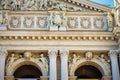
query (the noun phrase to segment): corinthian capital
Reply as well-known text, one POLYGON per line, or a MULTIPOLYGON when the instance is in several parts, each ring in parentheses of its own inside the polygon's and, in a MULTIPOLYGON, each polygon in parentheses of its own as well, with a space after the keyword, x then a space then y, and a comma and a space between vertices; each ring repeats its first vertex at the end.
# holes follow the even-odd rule
POLYGON ((58 53, 58 50, 48 50, 48 54, 50 58, 52 57, 56 57, 58 53))
POLYGON ((69 53, 69 50, 60 50, 60 53, 61 57, 68 57, 69 53))
POLYGON ((6 56, 8 53, 6 48, 0 48, 0 56, 6 56))
POLYGON ((110 50, 108 54, 110 57, 117 57, 118 51, 119 50, 110 50))

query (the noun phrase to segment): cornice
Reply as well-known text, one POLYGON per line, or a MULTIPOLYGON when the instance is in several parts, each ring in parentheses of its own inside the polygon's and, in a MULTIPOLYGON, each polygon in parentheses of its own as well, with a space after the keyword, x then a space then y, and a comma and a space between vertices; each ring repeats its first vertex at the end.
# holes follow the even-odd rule
POLYGON ((42 31, 0 31, 0 40, 43 40, 41 41, 50 40, 61 40, 68 41, 68 40, 75 41, 88 40, 103 41, 115 41, 114 35, 110 32, 84 32, 76 31, 62 32, 42 31))
POLYGON ((91 9, 95 11, 102 12, 102 11, 105 12, 103 11, 107 12, 111 11, 111 8, 104 5, 99 4, 88 0, 62 0, 73 4, 80 6, 85 6, 85 8, 87 8, 91 9))

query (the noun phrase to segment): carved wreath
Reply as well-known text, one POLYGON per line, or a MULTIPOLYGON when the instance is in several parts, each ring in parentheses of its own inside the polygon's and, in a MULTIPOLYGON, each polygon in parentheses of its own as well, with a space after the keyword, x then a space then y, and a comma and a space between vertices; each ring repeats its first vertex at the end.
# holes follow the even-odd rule
POLYGON ((104 23, 103 18, 94 18, 94 27, 100 29, 104 27, 104 23))
POLYGON ((82 17, 80 23, 82 28, 87 29, 91 27, 91 25, 90 18, 83 17, 83 19, 82 17))
POLYGON ((19 28, 21 23, 21 18, 19 17, 13 17, 15 16, 11 17, 10 26, 12 28, 19 28))
POLYGON ((25 17, 24 20, 24 26, 27 28, 32 28, 34 25, 33 17, 25 17))
POLYGON ((68 17, 67 24, 69 28, 73 29, 78 27, 78 18, 76 17, 68 17))

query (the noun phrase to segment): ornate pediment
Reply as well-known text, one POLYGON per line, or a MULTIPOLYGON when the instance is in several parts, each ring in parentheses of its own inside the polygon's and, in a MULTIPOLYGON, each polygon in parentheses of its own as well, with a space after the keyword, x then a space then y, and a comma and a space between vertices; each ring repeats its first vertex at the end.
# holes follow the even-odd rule
POLYGON ((23 10, 21 11, 27 11, 25 10, 30 11, 39 11, 44 10, 44 11, 48 10, 46 11, 51 10, 49 11, 54 10, 55 10, 59 11, 57 10, 64 11, 75 11, 86 12, 90 11, 99 12, 107 12, 111 10, 109 7, 103 5, 97 4, 88 0, 2 0, 0 5, 0 9, 4 10, 8 9, 7 10, 19 11, 23 10))

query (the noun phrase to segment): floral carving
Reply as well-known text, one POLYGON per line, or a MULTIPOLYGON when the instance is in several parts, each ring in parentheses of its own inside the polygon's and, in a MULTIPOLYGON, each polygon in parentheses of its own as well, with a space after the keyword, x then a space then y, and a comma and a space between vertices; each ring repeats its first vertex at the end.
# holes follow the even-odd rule
POLYGON ((104 23, 103 18, 96 18, 98 17, 94 18, 94 27, 100 29, 104 27, 104 23))
POLYGON ((20 28, 21 20, 21 19, 22 18, 13 16, 12 18, 11 16, 10 26, 13 28, 20 28))
POLYGON ((35 18, 31 17, 25 17, 24 20, 24 26, 27 28, 32 28, 34 26, 34 22, 33 19, 35 18))
POLYGON ((78 28, 78 18, 76 17, 68 17, 67 24, 69 29, 70 28, 71 29, 78 28))
POLYGON ((84 17, 82 18, 81 19, 80 24, 82 28, 83 28, 87 29, 91 27, 91 23, 90 18, 84 17))
POLYGON ((47 26, 47 17, 38 17, 37 20, 37 26, 40 28, 46 28, 47 26))

